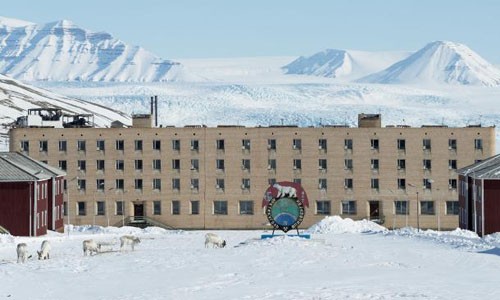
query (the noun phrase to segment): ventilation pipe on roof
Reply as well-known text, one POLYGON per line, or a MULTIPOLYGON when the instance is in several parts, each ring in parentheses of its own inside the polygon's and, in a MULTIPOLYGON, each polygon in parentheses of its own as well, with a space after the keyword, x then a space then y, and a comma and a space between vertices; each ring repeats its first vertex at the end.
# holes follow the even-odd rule
POLYGON ((155 127, 158 127, 158 96, 155 95, 154 98, 155 96, 155 127))

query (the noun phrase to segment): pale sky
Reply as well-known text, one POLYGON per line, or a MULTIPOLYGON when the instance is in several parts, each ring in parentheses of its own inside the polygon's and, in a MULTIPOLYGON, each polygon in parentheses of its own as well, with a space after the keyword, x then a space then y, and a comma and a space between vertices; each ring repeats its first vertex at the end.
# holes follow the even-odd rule
POLYGON ((141 46, 165 59, 270 56, 307 56, 328 48, 374 51, 414 51, 435 40, 446 40, 463 43, 493 64, 500 64, 500 1, 494 0, 311 0, 171 0, 83 0, 79 1, 57 0, 18 0, 2 2, 1 16, 39 23, 44 23, 65 19, 72 21, 81 27, 93 31, 105 31, 129 44, 141 46))

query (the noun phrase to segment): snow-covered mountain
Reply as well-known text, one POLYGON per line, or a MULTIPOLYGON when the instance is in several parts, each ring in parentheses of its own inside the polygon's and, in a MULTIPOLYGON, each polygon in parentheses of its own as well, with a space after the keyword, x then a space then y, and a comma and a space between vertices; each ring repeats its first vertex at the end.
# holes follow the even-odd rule
POLYGON ((411 53, 407 52, 373 52, 346 50, 330 49, 325 50, 308 57, 302 56, 290 63, 284 66, 283 69, 286 74, 295 74, 312 75, 332 78, 347 79, 356 79, 381 70, 404 58, 408 57, 411 53))
POLYGON ((465 45, 447 41, 437 41, 428 44, 423 48, 406 58, 379 72, 367 76, 358 80, 358 82, 365 83, 374 83, 391 84, 395 83, 404 84, 442 84, 463 85, 496 86, 500 84, 500 70, 495 67, 465 45))
POLYGON ((81 28, 69 21, 65 20, 39 25, 24 21, 1 17, 0 22, 0 72, 14 78, 27 81, 100 81, 133 82, 171 81, 185 76, 182 66, 176 62, 165 60, 138 46, 131 46, 105 32, 92 32, 81 28))
POLYGON ((83 100, 58 95, 43 89, 34 87, 20 82, 20 81, 1 75, 0 76, 0 149, 4 150, 8 149, 7 135, 10 124, 14 122, 18 117, 26 115, 27 109, 34 108, 58 108, 62 109, 64 113, 73 114, 94 114, 94 121, 97 127, 108 127, 112 121, 118 120, 125 124, 130 124, 131 120, 129 116, 116 110, 109 108, 110 106, 96 104, 83 100))

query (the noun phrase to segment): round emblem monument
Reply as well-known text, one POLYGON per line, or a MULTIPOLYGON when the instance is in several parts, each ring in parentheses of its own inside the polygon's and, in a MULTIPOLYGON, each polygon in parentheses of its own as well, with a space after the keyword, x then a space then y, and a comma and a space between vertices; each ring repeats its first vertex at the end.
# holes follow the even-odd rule
POLYGON ((292 229, 296 229, 302 222, 305 214, 305 210, 304 206, 308 206, 308 200, 305 192, 300 184, 291 182, 280 182, 274 184, 267 189, 263 201, 263 207, 266 207, 266 215, 273 228, 281 230, 285 233, 292 229))

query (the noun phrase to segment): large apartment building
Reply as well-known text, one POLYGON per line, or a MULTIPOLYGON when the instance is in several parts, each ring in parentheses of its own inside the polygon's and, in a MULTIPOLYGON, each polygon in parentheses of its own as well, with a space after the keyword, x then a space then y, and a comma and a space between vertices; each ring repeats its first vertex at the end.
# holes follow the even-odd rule
POLYGON ((241 228, 268 228, 268 221, 261 206, 264 193, 271 183, 283 181, 300 182, 307 193, 310 203, 301 227, 308 227, 328 215, 375 220, 390 228, 409 225, 415 227, 449 229, 458 227, 458 199, 456 170, 493 155, 495 151, 495 128, 476 126, 453 128, 445 126, 423 126, 418 128, 398 125, 381 127, 381 115, 359 115, 358 127, 338 126, 304 127, 290 126, 251 127, 238 126, 219 126, 211 128, 203 126, 167 127, 153 126, 152 115, 134 115, 132 127, 104 128, 69 127, 65 128, 32 128, 20 126, 10 130, 10 150, 23 152, 36 159, 67 171, 65 209, 72 224, 122 225, 132 217, 143 217, 177 228, 241 228))

